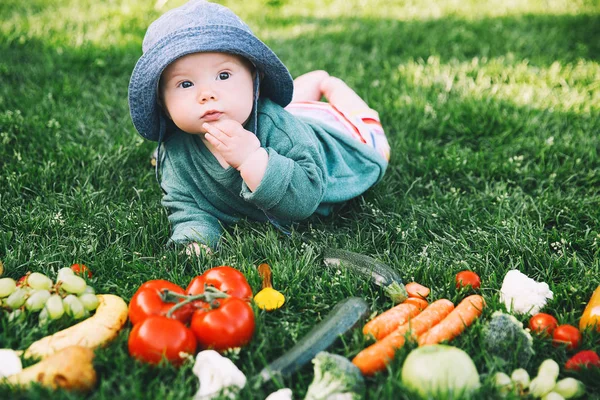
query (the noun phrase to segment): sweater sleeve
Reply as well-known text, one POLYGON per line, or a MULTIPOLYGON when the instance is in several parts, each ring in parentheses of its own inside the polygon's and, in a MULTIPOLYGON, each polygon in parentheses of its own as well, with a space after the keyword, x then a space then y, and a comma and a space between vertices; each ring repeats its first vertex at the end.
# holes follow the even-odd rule
POLYGON ((269 158, 265 173, 257 189, 253 192, 243 183, 240 195, 247 201, 278 218, 286 220, 299 220, 307 218, 313 214, 323 199, 326 185, 324 171, 324 160, 318 149, 317 142, 312 132, 306 125, 300 126, 291 126, 283 121, 263 120, 263 127, 269 134, 269 138, 262 138, 267 144, 266 148, 269 158))
POLYGON ((178 178, 170 163, 168 161, 162 164, 162 172, 161 185, 165 193, 162 199, 162 205, 166 207, 169 213, 168 218, 172 227, 172 231, 170 242, 185 244, 191 242, 196 242, 204 244, 214 249, 218 243, 222 232, 222 227, 219 221, 210 211, 210 205, 199 202, 185 189, 185 185, 178 178))

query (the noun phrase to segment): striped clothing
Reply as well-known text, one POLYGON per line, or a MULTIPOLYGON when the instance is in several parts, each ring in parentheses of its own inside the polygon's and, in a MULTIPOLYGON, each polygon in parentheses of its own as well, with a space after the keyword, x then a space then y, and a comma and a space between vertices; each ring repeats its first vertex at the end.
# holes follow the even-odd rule
POLYGON ((311 117, 320 120, 324 123, 336 128, 357 140, 368 145, 377 151, 388 161, 390 157, 390 147, 379 119, 379 115, 375 110, 368 108, 345 113, 340 110, 328 102, 311 101, 309 102, 297 102, 289 104, 285 109, 294 115, 311 117))

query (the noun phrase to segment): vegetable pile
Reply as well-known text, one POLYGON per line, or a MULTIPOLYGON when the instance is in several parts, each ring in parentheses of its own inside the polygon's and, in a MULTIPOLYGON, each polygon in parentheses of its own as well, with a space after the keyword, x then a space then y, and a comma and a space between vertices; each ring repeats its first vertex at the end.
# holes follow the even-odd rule
MULTIPOLYGON (((199 378, 199 387, 194 399, 237 398, 250 381, 254 389, 289 377, 313 361, 314 379, 307 387, 306 400, 341 398, 362 399, 366 386, 398 366, 402 360, 400 382, 410 395, 425 398, 470 397, 483 388, 491 389, 502 397, 556 399, 578 398, 586 394, 586 384, 577 376, 593 370, 600 371, 600 358, 594 350, 581 348, 600 332, 600 286, 592 295, 577 327, 558 320, 549 312, 540 312, 554 296, 545 282, 537 282, 516 270, 508 272, 499 291, 499 301, 482 296, 482 279, 474 271, 460 271, 449 285, 457 296, 454 301, 437 294, 448 290, 435 290, 416 282, 404 283, 392 268, 369 257, 330 249, 325 252, 324 262, 329 268, 344 269, 365 278, 388 296, 393 305, 367 319, 371 309, 363 297, 350 297, 339 302, 292 347, 272 361, 264 360, 264 368, 249 380, 228 356, 249 344, 256 333, 256 313, 268 311, 275 315, 285 302, 283 295, 272 288, 269 264, 261 264, 257 271, 262 281, 257 297, 244 274, 231 266, 216 266, 191 279, 186 288, 164 279, 149 280, 138 287, 128 305, 120 297, 108 294, 96 295, 87 282, 92 276, 88 268, 77 264, 59 271, 56 282, 39 273, 30 273, 17 282, 9 278, 0 279, 0 292, 4 307, 14 322, 23 313, 39 313, 40 324, 59 318, 85 319, 68 328, 38 340, 21 353, 8 350, 0 354, 6 362, 2 372, 12 385, 26 385, 36 382, 53 389, 92 390, 98 378, 92 362, 94 350, 115 339, 128 318, 132 325, 127 342, 128 353, 139 361, 161 367, 165 362, 177 367, 195 359, 193 371, 199 378), (351 359, 326 351, 342 336, 359 325, 365 344, 351 359), (481 354, 469 354, 461 348, 461 335, 469 329, 485 357, 488 370, 478 371, 472 358, 481 354), (534 364, 536 343, 563 350, 569 357, 560 363, 548 357, 539 365, 534 364), (22 370, 20 355, 43 359, 38 363, 22 370)), ((292 399, 291 389, 282 388, 270 394, 269 399, 292 399)))
MULTIPOLYGON (((459 335, 480 316, 485 304, 482 297, 478 295, 471 295, 466 298, 455 308, 451 300, 443 299, 418 307, 408 301, 375 318, 366 325, 362 332, 369 336, 374 332, 374 336, 378 341, 357 354, 353 361, 365 375, 371 375, 384 369, 394 357, 397 350, 403 347, 407 339, 417 342, 419 346, 430 345, 452 340, 459 335), (398 311, 403 305, 405 312, 399 315, 398 311), (393 327, 389 329, 391 319, 395 320, 393 327)), ((413 293, 420 300, 423 292, 413 293)))
POLYGON ((12 323, 21 323, 28 316, 25 314, 39 312, 38 319, 40 325, 46 325, 53 321, 71 322, 76 321, 74 325, 42 338, 36 341, 23 351, 17 352, 11 349, 0 350, 3 366, 0 377, 6 379, 6 383, 18 387, 25 387, 35 383, 53 389, 61 389, 80 391, 89 391, 95 387, 97 380, 96 370, 93 365, 94 349, 101 347, 115 339, 127 320, 127 303, 119 297, 111 294, 95 294, 95 290, 84 280, 93 278, 91 272, 84 264, 74 264, 58 271, 56 283, 44 274, 37 272, 28 273, 16 282, 10 278, 0 278, 0 294, 3 298, 2 303, 4 309, 10 312, 8 320, 12 323), (24 369, 22 367, 21 358, 42 360, 24 369))

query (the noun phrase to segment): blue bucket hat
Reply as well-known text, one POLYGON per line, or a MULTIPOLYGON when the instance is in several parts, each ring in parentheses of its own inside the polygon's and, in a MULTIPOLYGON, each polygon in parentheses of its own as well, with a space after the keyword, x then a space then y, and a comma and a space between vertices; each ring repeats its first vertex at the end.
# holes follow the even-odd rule
POLYGON ((163 141, 166 121, 158 102, 158 85, 163 70, 175 60, 185 55, 198 52, 218 52, 235 54, 245 57, 258 69, 260 77, 260 94, 284 107, 291 101, 293 92, 293 80, 288 70, 271 49, 258 39, 241 19, 226 7, 203 0, 193 0, 181 6, 165 13, 150 25, 144 38, 142 46, 143 53, 133 70, 129 85, 129 104, 132 121, 139 134, 145 138, 154 141, 163 141))

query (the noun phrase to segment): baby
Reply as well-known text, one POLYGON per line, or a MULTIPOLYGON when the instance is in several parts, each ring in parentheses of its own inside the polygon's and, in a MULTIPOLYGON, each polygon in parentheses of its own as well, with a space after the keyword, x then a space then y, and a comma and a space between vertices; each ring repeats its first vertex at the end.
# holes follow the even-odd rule
POLYGON ((150 25, 143 42, 143 52, 134 69, 129 86, 129 105, 134 126, 144 138, 158 142, 157 175, 164 194, 162 203, 168 209, 172 230, 171 241, 187 245, 188 250, 216 248, 224 227, 244 218, 260 221, 270 221, 277 227, 315 215, 328 215, 334 206, 362 194, 382 178, 389 160, 389 147, 377 114, 345 83, 323 71, 312 71, 293 80, 287 69, 275 54, 251 32, 250 28, 226 7, 201 0, 194 0, 167 12, 150 25))

